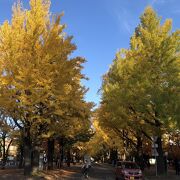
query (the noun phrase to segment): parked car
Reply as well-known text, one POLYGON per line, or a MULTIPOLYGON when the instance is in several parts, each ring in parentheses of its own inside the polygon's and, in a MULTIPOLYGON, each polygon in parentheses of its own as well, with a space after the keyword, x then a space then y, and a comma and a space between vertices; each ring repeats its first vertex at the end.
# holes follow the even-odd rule
POLYGON ((117 164, 115 172, 116 180, 143 180, 143 176, 142 172, 140 168, 135 162, 129 161, 118 161, 117 164))

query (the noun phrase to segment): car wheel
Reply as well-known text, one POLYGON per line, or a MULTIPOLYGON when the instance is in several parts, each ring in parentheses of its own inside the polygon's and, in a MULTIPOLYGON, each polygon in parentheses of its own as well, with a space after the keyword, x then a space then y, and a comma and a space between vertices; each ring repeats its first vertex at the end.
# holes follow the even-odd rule
POLYGON ((121 176, 119 179, 120 180, 124 180, 125 178, 121 176))

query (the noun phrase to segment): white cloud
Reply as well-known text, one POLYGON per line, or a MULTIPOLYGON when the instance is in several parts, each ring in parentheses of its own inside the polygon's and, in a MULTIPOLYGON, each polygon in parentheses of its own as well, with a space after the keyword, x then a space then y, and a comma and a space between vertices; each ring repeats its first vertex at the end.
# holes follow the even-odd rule
POLYGON ((156 4, 157 5, 162 5, 166 3, 170 3, 174 0, 152 0, 148 3, 152 6, 156 4))
POLYGON ((175 9, 177 10, 173 10, 172 13, 175 14, 180 14, 180 9, 175 9))
POLYGON ((120 11, 116 11, 115 13, 116 19, 117 17, 117 22, 120 29, 125 31, 130 34, 131 32, 131 28, 132 30, 131 25, 128 19, 129 15, 128 11, 126 9, 122 8, 120 11))
POLYGON ((123 24, 125 28, 128 33, 131 33, 131 28, 130 24, 126 21, 124 21, 123 24))
POLYGON ((156 0, 152 0, 150 3, 151 7, 152 6, 158 1, 156 0))
MULTIPOLYGON (((133 20, 134 18, 131 13, 130 10, 127 9, 121 6, 115 6, 115 4, 112 8, 108 8, 109 6, 107 5, 107 11, 113 18, 115 22, 118 27, 119 30, 124 33, 124 32, 130 34, 132 33, 132 30, 134 30, 134 26, 133 25, 134 21, 133 20)), ((107 0, 108 2, 110 1, 108 0, 107 0)))

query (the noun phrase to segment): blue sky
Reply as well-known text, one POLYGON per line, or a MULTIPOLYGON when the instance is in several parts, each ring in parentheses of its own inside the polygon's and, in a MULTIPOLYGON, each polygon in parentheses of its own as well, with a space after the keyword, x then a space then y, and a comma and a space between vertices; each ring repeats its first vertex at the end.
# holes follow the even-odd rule
MULTIPOLYGON (((72 54, 84 57, 87 61, 84 65, 83 73, 89 78, 89 81, 83 82, 86 87, 90 88, 86 96, 86 100, 95 102, 98 105, 101 96, 97 93, 101 86, 102 79, 102 75, 107 72, 110 65, 115 56, 115 53, 121 48, 129 48, 129 39, 139 22, 139 18, 146 6, 151 5, 162 18, 163 21, 168 18, 173 19, 173 30, 180 28, 180 0, 52 0, 51 7, 51 12, 56 14, 58 13, 65 12, 61 22, 67 24, 66 32, 70 35, 74 36, 73 42, 77 45, 77 50, 72 54)), ((16 0, 0 0, 0 23, 2 24, 5 19, 11 20, 11 7, 16 0)), ((28 8, 28 0, 22 0, 25 8, 28 8)))

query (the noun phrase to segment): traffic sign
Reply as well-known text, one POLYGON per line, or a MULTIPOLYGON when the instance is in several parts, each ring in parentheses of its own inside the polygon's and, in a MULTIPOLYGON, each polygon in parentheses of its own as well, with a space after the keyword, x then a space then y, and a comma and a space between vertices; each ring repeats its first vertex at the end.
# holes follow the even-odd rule
POLYGON ((152 143, 152 148, 158 148, 158 144, 154 143, 153 145, 152 143))
POLYGON ((159 155, 156 149, 153 148, 152 151, 152 156, 159 156, 159 155))
POLYGON ((156 142, 158 137, 159 136, 153 136, 152 139, 153 142, 156 142))

